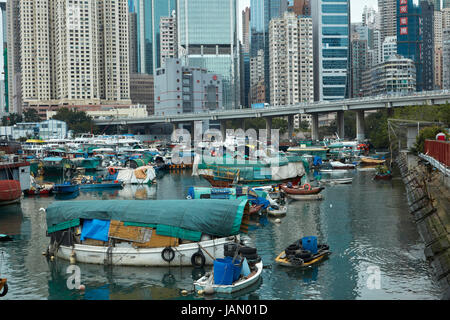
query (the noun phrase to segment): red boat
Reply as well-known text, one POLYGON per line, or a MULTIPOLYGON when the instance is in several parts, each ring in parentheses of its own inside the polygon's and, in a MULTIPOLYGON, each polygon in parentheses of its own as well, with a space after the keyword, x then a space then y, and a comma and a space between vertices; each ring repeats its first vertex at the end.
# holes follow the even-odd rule
POLYGON ((52 193, 52 189, 44 189, 38 190, 34 189, 36 190, 26 190, 25 189, 24 194, 28 196, 41 195, 50 195, 52 193))
POLYGON ((299 186, 288 187, 287 185, 282 185, 280 186, 283 191, 288 194, 299 195, 309 195, 318 194, 325 188, 323 187, 319 187, 313 188, 308 184, 306 184, 301 187, 299 186))
POLYGON ((22 195, 22 191, 21 189, 20 182, 15 180, 0 180, 0 205, 12 204, 13 203, 19 202, 22 195))

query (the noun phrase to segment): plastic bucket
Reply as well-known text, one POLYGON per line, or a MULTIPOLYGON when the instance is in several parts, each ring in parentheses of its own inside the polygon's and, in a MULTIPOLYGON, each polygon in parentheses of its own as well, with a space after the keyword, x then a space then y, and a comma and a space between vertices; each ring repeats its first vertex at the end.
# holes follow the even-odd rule
POLYGON ((242 266, 240 265, 240 261, 239 259, 235 259, 234 264, 232 263, 233 259, 232 257, 225 257, 225 260, 229 262, 232 265, 233 269, 233 281, 235 281, 239 279, 241 272, 242 266))
POLYGON ((306 237, 303 237, 302 240, 302 244, 303 250, 307 250, 311 252, 313 254, 317 254, 318 251, 317 238, 316 236, 310 236, 306 237))
POLYGON ((213 268, 214 272, 214 283, 220 285, 231 285, 233 282, 233 276, 234 272, 233 267, 231 260, 221 259, 216 259, 214 262, 213 268))

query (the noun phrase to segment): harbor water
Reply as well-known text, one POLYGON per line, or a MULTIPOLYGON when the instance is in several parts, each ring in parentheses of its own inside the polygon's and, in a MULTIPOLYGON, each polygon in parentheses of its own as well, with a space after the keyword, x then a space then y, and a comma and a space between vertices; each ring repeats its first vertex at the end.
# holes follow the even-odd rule
MULTIPOLYGON (((320 201, 303 201, 289 202, 287 215, 277 222, 272 218, 265 218, 251 228, 245 239, 257 248, 265 266, 261 280, 252 287, 233 296, 214 296, 213 299, 273 300, 356 300, 360 299, 387 300, 429 300, 440 299, 442 292, 432 275, 432 270, 424 256, 424 244, 408 211, 404 186, 398 175, 391 181, 373 181, 374 171, 355 171, 343 174, 333 174, 334 178, 354 177, 353 183, 346 185, 328 185, 322 192, 324 199, 320 201), (313 267, 305 270, 290 269, 275 264, 274 258, 290 244, 303 237, 312 235, 317 236, 320 243, 328 244, 332 253, 328 259, 313 267)), ((11 235, 14 240, 0 243, 0 277, 8 279, 9 290, 3 300, 113 300, 205 299, 193 291, 193 281, 212 269, 207 266, 202 270, 186 267, 157 268, 115 267, 99 265, 79 264, 80 280, 86 289, 82 291, 68 288, 72 273, 68 272, 69 262, 59 259, 51 261, 42 255, 49 242, 46 232, 45 213, 39 208, 45 208, 54 201, 63 201, 71 199, 58 196, 24 197, 20 204, 0 207, 0 233, 11 235), (188 291, 187 297, 180 294, 183 289, 188 291)), ((127 199, 184 199, 190 186, 208 186, 207 182, 198 177, 192 177, 189 170, 172 173, 168 172, 157 179, 157 183, 149 186, 125 186, 123 190, 82 191, 76 196, 76 200, 127 199)))

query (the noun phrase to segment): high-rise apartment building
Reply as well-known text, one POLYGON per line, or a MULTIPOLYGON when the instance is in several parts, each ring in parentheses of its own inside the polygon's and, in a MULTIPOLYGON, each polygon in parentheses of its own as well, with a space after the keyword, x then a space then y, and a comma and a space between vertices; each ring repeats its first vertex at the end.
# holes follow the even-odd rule
POLYGON ((401 0, 378 0, 378 8, 380 15, 380 23, 381 39, 382 43, 386 37, 391 36, 397 36, 397 3, 401 0))
POLYGON ((389 36, 391 37, 386 37, 383 43, 382 48, 382 58, 383 56, 382 62, 386 61, 392 56, 397 55, 397 37, 395 36, 389 36))
POLYGON ((450 89, 450 28, 447 28, 443 30, 443 51, 442 56, 443 54, 442 63, 442 75, 443 75, 442 79, 442 83, 443 89, 450 89))
POLYGON ((182 0, 177 2, 178 53, 179 57, 185 66, 194 67, 205 69, 222 77, 223 91, 224 100, 223 103, 223 108, 228 109, 240 108, 240 47, 238 37, 237 0, 224 1, 222 0, 182 0))
POLYGON ((137 25, 137 14, 135 10, 134 3, 130 1, 129 8, 128 18, 129 32, 129 64, 130 74, 134 74, 137 73, 138 58, 137 45, 137 30, 138 32, 137 25))
POLYGON ((106 104, 129 103, 129 49, 128 26, 128 7, 127 0, 114 1, 110 0, 89 1, 85 0, 60 1, 38 0, 25 0, 20 2, 20 52, 21 86, 23 103, 29 107, 37 107, 41 115, 50 106, 105 103, 106 104))
POLYGON ((7 74, 8 96, 9 113, 22 113, 22 104, 21 81, 20 47, 21 43, 20 22, 20 0, 8 0, 6 5, 7 5, 6 13, 7 13, 6 19, 7 39, 7 74))
POLYGON ((250 26, 251 56, 252 58, 258 55, 258 50, 263 50, 264 54, 264 61, 265 75, 264 82, 265 88, 266 102, 270 102, 269 71, 269 24, 271 19, 281 17, 284 12, 288 10, 288 1, 282 0, 251 0, 250 4, 251 12, 250 26))
POLYGON ((160 21, 161 17, 171 17, 173 10, 176 10, 176 0, 133 0, 135 5, 137 16, 137 22, 138 34, 137 39, 138 61, 138 72, 141 73, 154 74, 154 71, 161 66, 160 41, 160 21))
POLYGON ((311 17, 299 16, 291 12, 285 12, 282 18, 275 18, 270 21, 269 32, 269 58, 270 81, 270 104, 274 106, 291 105, 296 103, 313 101, 314 97, 313 76, 313 27, 311 17))
POLYGON ((0 117, 8 113, 9 113, 8 98, 8 86, 7 79, 8 81, 7 64, 7 30, 6 19, 7 21, 6 12, 6 2, 0 2, 0 16, 1 20, 0 29, 0 87, 0 117))
POLYGON ((348 87, 349 83, 349 79, 348 75, 350 59, 349 53, 350 39, 350 4, 348 0, 318 0, 312 2, 313 33, 314 39, 314 84, 315 100, 318 101, 343 99, 349 96, 348 87))
POLYGON ((177 28, 176 23, 176 15, 174 10, 171 17, 160 17, 160 58, 161 66, 164 65, 166 59, 171 58, 177 58, 178 56, 177 28))
POLYGON ((264 50, 260 49, 254 57, 250 58, 250 71, 249 69, 250 77, 250 85, 249 104, 259 103, 263 103, 266 101, 265 86, 265 65, 264 61, 265 57, 264 50))
POLYGON ((288 10, 295 13, 296 15, 307 16, 311 16, 311 0, 293 0, 291 5, 288 5, 288 10))

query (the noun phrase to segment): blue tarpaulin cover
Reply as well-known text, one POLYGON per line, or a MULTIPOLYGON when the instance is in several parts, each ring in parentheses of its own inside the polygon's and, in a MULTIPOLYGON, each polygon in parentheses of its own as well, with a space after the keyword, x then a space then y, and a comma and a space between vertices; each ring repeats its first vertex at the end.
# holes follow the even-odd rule
POLYGON ((98 240, 103 241, 108 241, 110 222, 109 220, 85 219, 83 225, 80 240, 85 240, 86 238, 98 240))

